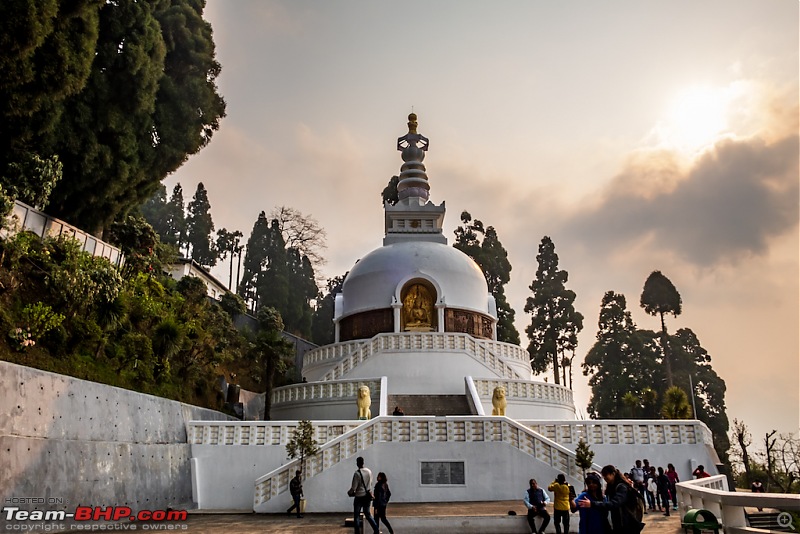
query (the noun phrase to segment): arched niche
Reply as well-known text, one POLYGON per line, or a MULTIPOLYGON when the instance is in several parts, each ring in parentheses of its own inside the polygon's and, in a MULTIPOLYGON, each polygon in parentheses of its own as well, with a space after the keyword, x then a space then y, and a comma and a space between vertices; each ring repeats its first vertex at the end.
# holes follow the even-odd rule
POLYGON ((422 278, 412 278, 403 284, 400 294, 400 331, 405 332, 427 332, 438 331, 438 312, 436 306, 438 299, 437 290, 429 280, 422 278))

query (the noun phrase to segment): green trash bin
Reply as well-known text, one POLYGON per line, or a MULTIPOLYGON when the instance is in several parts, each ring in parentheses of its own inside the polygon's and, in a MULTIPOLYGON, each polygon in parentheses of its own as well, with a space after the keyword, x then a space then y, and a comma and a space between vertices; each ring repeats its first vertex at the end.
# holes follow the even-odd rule
POLYGON ((716 534, 718 534, 722 526, 718 519, 711 511, 703 509, 691 509, 686 512, 683 518, 681 525, 686 533, 692 532, 694 534, 699 534, 704 531, 712 531, 716 534))

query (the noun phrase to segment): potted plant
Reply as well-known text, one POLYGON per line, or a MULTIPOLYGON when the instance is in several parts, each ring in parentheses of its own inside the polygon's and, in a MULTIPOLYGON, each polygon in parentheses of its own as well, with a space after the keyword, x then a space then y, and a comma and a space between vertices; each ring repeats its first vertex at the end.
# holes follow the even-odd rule
MULTIPOLYGON (((289 458, 294 459, 299 457, 300 461, 301 478, 305 476, 305 464, 307 458, 316 454, 319 449, 319 444, 314 438, 314 430, 310 420, 301 420, 286 445, 286 450, 289 458)), ((300 513, 305 513, 306 499, 302 498, 300 502, 300 513)))

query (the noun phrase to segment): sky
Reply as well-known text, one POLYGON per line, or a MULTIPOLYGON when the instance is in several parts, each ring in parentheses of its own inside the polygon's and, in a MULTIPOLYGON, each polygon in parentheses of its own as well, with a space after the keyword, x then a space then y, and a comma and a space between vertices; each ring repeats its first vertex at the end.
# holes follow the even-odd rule
MULTIPOLYGON (((222 71, 217 84, 227 103, 227 115, 209 145, 165 181, 169 192, 180 181, 188 203, 199 181, 207 188, 216 227, 243 231, 246 240, 260 211, 287 205, 315 218, 328 234, 324 277, 344 274, 361 257, 382 244, 384 215, 379 194, 403 163, 395 146, 412 110, 419 116, 419 132, 431 140, 425 161, 434 204, 446 201, 445 233, 452 244, 462 210, 496 229, 514 267, 506 291, 524 344, 530 317, 522 311, 537 267, 536 254, 543 235, 551 237, 584 321, 575 369, 575 400, 584 417, 590 392, 578 364, 595 340, 600 303, 606 290, 624 294, 637 327, 657 330, 661 324, 638 306, 643 283, 657 269, 671 280, 683 298, 683 314, 666 319, 669 331, 690 327, 711 356, 713 368, 726 381, 728 417, 745 421, 757 441, 772 429, 791 434, 800 430, 800 310, 798 134, 798 2, 790 0, 518 1, 345 1, 208 0, 205 16, 212 25, 222 71)), ((215 268, 221 281, 229 278, 224 266, 215 268)))

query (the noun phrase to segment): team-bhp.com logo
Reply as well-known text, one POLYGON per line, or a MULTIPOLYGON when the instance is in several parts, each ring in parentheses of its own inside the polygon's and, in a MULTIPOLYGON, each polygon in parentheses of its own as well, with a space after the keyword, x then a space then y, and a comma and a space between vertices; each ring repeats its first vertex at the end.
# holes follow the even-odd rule
MULTIPOLYGON (((141 524, 142 530, 163 530, 168 522, 187 521, 187 510, 141 510, 135 513, 130 507, 123 506, 115 507, 100 507, 78 506, 73 513, 60 510, 25 510, 12 506, 5 506, 2 511, 2 517, 7 521, 6 530, 32 530, 20 527, 19 523, 35 521, 52 522, 71 520, 77 522, 87 522, 87 524, 78 523, 70 525, 70 530, 103 530, 97 523, 103 521, 120 522, 127 526, 126 521, 143 523, 147 522, 156 524, 141 524)), ((186 525, 172 525, 171 531, 176 527, 185 529, 186 525)), ((131 530, 136 529, 135 525, 129 525, 131 530)), ((67 526, 63 525, 60 530, 65 530, 67 526)))

